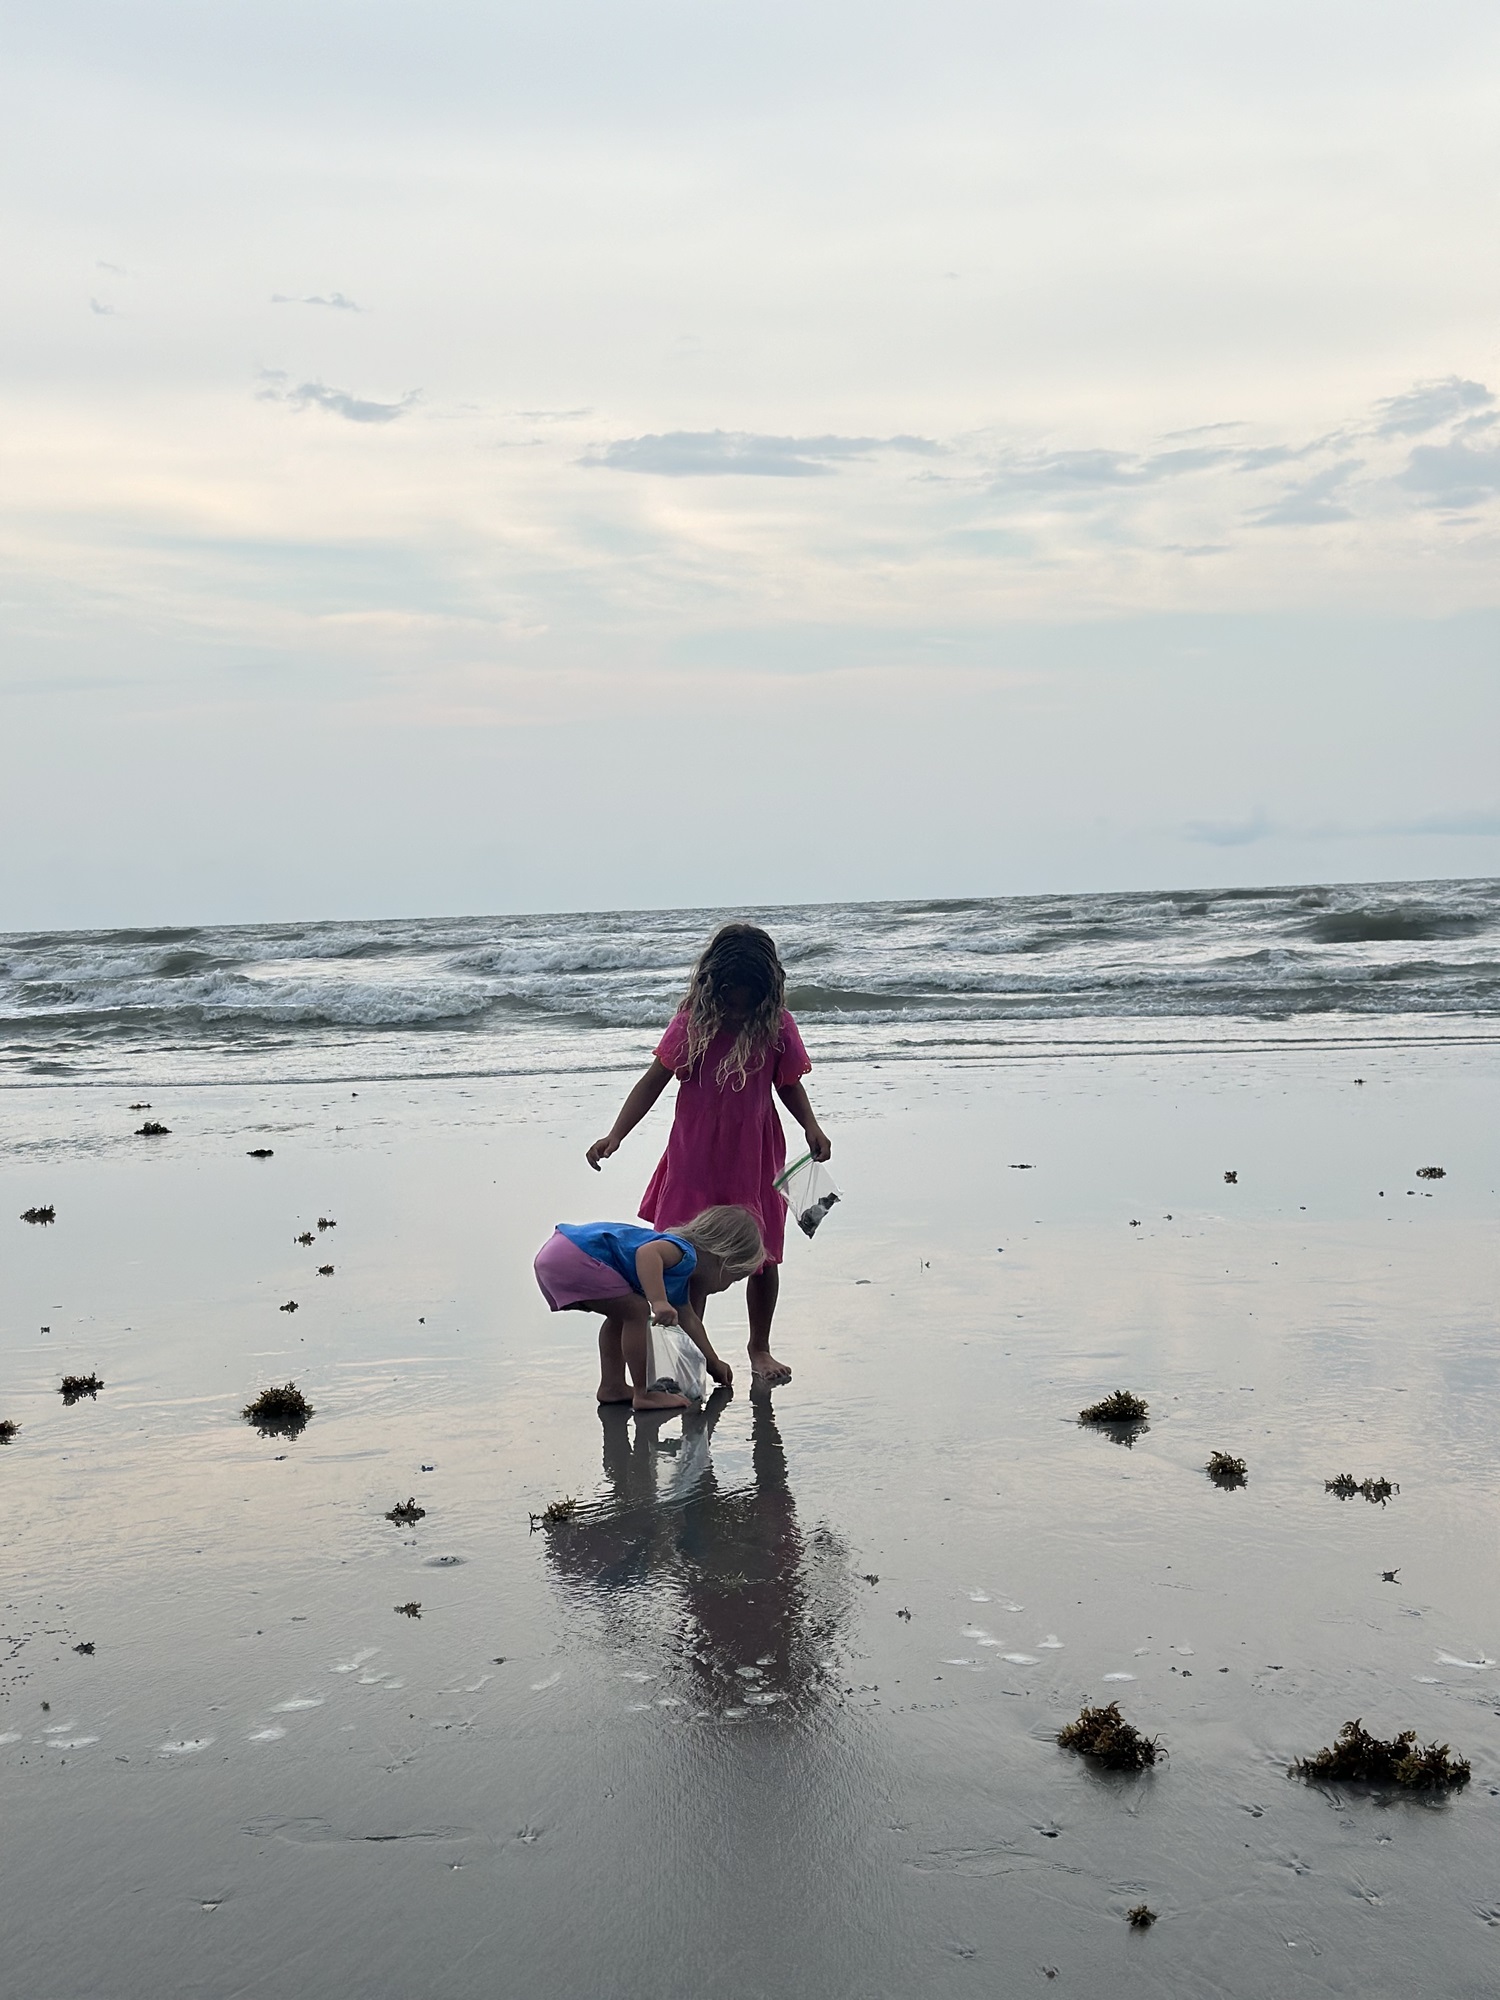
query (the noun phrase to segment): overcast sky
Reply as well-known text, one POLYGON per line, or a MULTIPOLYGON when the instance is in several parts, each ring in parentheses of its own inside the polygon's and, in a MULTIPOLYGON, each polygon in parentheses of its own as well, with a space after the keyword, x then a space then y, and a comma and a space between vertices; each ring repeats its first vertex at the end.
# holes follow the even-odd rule
POLYGON ((5 301, 0 333, 0 928, 1500 874, 1500 13, 1447 0, 1036 1, 599 0, 9 0, 0 69, 5 301))

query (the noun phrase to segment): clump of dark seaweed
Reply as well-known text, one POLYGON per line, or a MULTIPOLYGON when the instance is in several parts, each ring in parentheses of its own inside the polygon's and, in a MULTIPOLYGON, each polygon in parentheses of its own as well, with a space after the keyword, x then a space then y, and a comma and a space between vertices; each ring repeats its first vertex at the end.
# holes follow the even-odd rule
POLYGON ((249 1150, 247 1156, 252 1158, 261 1159, 273 1157, 273 1149, 263 1147, 249 1150))
POLYGON ((1057 1741, 1060 1746, 1091 1758, 1110 1770, 1139 1770, 1155 1764, 1160 1747, 1156 1739, 1146 1737, 1122 1717, 1118 1702, 1100 1706, 1083 1706, 1077 1719, 1058 1733, 1057 1741))
POLYGON ((317 1267, 317 1275, 333 1275, 335 1267, 330 1263, 317 1267))
POLYGON ((19 1432, 20 1426, 13 1420, 0 1420, 0 1445, 9 1444, 19 1432))
POLYGON ((169 1134, 170 1129, 160 1122, 155 1120, 146 1120, 141 1128, 137 1129, 136 1136, 164 1136, 169 1134))
POLYGON ((1416 1170, 1416 1177, 1426 1180, 1434 1180, 1446 1177, 1446 1169, 1439 1166, 1428 1166, 1416 1170))
POLYGON ((293 1381, 284 1385, 268 1387, 241 1411, 243 1419, 256 1425, 262 1436, 278 1436, 297 1437, 315 1410, 293 1381))
POLYGON ((1238 1177, 1237 1170, 1225 1170, 1223 1177, 1226 1184, 1237 1184, 1238 1177))
POLYGON ((411 1497, 405 1503, 399 1502, 384 1516, 391 1522, 402 1525, 413 1524, 426 1516, 426 1510, 411 1497))
POLYGON ((577 1510, 578 1502, 570 1496, 550 1503, 540 1514, 530 1513, 531 1531, 535 1532, 539 1527, 560 1525, 572 1519, 577 1510))
POLYGON ((316 1240, 312 1231, 307 1231, 301 1233, 296 1236, 295 1240, 298 1245, 309 1246, 316 1240))
POLYGON ((1100 1401, 1080 1411, 1078 1421, 1083 1424, 1108 1425, 1142 1424, 1147 1418, 1149 1407, 1145 1400, 1132 1392, 1117 1390, 1100 1401))
POLYGON ((294 1312, 299 1309, 297 1300, 289 1300, 278 1308, 281 1312, 288 1313, 294 1312))
POLYGON ((1343 1500, 1360 1495, 1369 1502, 1384 1505, 1391 1495, 1400 1491, 1399 1484, 1394 1484, 1383 1477, 1377 1479, 1367 1478, 1358 1483, 1347 1471, 1334 1479, 1325 1481, 1325 1491, 1334 1493, 1343 1500))
POLYGON ((72 1649, 77 1654, 81 1656, 93 1656, 96 1650, 95 1642, 86 1641, 75 1644, 72 1649))
POLYGON ((1213 1450, 1205 1468, 1212 1481, 1221 1487, 1230 1488, 1243 1486, 1247 1478, 1247 1466, 1243 1459, 1234 1457, 1220 1450, 1213 1450))
POLYGON ((398 1604, 396 1608, 403 1618, 420 1618, 422 1614, 422 1607, 413 1596, 406 1604, 398 1604))
POLYGON ((336 1219, 320 1216, 317 1221, 317 1229, 321 1231, 337 1226, 336 1219))
POLYGON ((1336 1742, 1310 1758, 1298 1759, 1291 1765, 1291 1774, 1308 1779, 1376 1785, 1392 1784, 1409 1790, 1432 1791, 1460 1788, 1468 1783, 1472 1772, 1468 1760, 1451 1756, 1447 1744, 1420 1745, 1413 1729, 1389 1739, 1379 1739, 1365 1730, 1360 1718, 1345 1723, 1336 1742))
POLYGON ((42 1206, 33 1206, 22 1212, 20 1219, 31 1224, 49 1225, 55 1221, 55 1207, 52 1203, 42 1206))
POLYGON ((137 1101, 130 1104, 127 1108, 133 1111, 139 1111, 152 1109, 152 1107, 149 1101, 137 1101))
POLYGON ((1127 1921, 1133 1929, 1145 1931, 1157 1921, 1157 1914, 1144 1901, 1127 1912, 1127 1921))
POLYGON ((105 1385, 96 1373, 90 1372, 87 1376, 67 1375, 62 1378, 60 1389, 65 1404, 71 1406, 84 1397, 96 1398, 98 1393, 105 1385))

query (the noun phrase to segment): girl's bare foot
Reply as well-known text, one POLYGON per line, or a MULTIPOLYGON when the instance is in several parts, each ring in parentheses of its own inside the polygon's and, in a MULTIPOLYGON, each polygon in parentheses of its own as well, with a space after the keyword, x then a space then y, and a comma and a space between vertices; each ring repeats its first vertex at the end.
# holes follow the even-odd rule
POLYGON ((688 1399, 682 1395, 656 1390, 635 1393, 632 1399, 632 1408, 639 1412, 653 1412, 682 1410, 690 1407, 688 1399))
POLYGON ((767 1387, 781 1386, 791 1380, 792 1372, 789 1366, 780 1362, 766 1349, 752 1349, 749 1356, 754 1386, 767 1387))

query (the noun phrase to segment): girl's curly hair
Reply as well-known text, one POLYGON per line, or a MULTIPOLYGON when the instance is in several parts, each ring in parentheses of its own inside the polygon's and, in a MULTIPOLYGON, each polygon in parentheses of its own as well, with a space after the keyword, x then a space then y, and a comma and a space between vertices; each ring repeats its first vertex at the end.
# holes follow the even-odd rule
POLYGON ((679 1011, 685 1018, 687 1033, 685 1060, 689 1072, 701 1061, 711 1041, 724 1025, 724 994, 734 987, 746 988, 752 996, 750 1010, 733 1044, 717 1067, 716 1082, 743 1090, 749 1073, 762 1067, 771 1048, 780 1046, 780 1026, 785 994, 785 972, 772 939, 762 928, 745 922, 732 922, 721 927, 697 961, 679 1011))

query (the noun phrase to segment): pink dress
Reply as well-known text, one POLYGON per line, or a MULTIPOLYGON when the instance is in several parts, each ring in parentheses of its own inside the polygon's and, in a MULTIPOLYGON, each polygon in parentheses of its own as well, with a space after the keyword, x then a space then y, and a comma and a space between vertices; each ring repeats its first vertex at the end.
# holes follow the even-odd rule
POLYGON ((777 1038, 759 1068, 748 1070, 743 1089, 717 1083, 717 1068, 736 1040, 732 1031, 721 1030, 691 1073, 686 1067, 687 1024, 682 1013, 674 1017, 654 1053, 679 1081, 674 1122, 664 1154, 642 1198, 639 1214, 662 1231, 685 1224, 706 1207, 722 1204, 742 1205, 757 1217, 769 1262, 779 1264, 783 1256, 786 1204, 773 1185, 786 1163, 786 1139, 772 1093, 773 1085, 787 1086, 807 1075, 811 1065, 794 1019, 784 1010, 777 1038))

